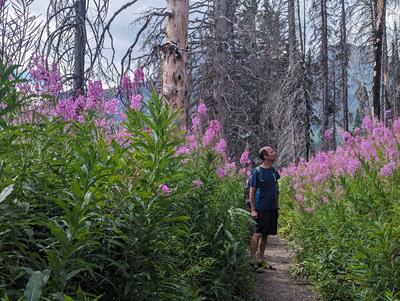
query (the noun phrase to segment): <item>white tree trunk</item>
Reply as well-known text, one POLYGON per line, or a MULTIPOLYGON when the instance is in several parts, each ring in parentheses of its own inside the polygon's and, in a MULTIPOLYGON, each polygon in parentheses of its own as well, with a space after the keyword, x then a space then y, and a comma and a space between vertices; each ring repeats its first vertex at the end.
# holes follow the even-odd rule
POLYGON ((187 117, 188 89, 188 30, 189 8, 189 0, 168 0, 167 11, 168 13, 166 27, 167 43, 164 50, 165 56, 163 63, 163 84, 162 93, 166 100, 173 108, 181 110, 182 112, 181 122, 185 124, 187 117))

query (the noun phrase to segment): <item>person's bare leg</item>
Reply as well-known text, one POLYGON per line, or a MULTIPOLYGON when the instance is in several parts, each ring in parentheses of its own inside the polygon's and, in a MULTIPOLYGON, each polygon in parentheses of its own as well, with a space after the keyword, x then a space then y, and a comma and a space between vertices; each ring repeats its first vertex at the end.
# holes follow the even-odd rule
POLYGON ((267 243, 268 235, 269 234, 266 234, 261 236, 260 247, 259 262, 263 262, 264 258, 264 255, 267 243))
POLYGON ((256 253, 259 243, 260 239, 262 235, 259 233, 254 233, 251 239, 250 248, 251 257, 251 261, 252 263, 256 263, 256 253))

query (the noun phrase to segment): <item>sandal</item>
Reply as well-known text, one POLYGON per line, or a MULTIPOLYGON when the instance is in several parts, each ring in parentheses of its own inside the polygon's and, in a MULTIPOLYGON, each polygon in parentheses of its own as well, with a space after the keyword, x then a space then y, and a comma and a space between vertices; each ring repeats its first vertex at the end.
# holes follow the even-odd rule
POLYGON ((268 263, 267 261, 260 261, 262 262, 257 262, 257 264, 256 264, 258 268, 263 268, 269 270, 275 271, 276 269, 276 268, 269 264, 268 263))

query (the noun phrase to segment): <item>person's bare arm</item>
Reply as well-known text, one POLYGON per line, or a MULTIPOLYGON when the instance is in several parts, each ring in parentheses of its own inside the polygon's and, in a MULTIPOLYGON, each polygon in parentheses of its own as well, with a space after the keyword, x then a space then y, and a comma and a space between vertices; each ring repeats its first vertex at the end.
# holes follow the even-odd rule
POLYGON ((279 210, 279 184, 277 181, 276 186, 276 201, 277 207, 279 210))
POLYGON ((250 187, 250 203, 251 211, 251 215, 253 218, 257 218, 257 214, 255 206, 255 200, 256 188, 254 187, 250 187))

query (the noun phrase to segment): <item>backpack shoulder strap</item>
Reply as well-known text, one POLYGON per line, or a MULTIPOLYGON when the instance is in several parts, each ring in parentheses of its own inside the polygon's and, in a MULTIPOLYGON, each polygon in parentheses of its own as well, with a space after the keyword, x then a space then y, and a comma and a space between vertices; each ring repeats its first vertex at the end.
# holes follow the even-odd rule
POLYGON ((256 178, 257 187, 259 185, 260 175, 259 175, 261 170, 260 167, 261 166, 257 166, 255 169, 256 173, 255 172, 256 178))

